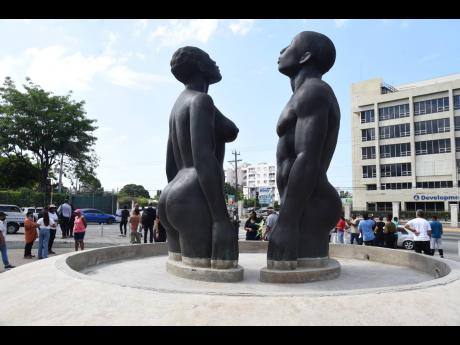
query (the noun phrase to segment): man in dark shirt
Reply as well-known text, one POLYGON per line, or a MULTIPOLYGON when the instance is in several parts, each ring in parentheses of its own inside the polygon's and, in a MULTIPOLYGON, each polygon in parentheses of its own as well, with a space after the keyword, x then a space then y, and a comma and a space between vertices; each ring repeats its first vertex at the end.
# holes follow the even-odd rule
POLYGON ((148 208, 143 211, 142 218, 142 223, 144 230, 144 243, 147 243, 147 235, 150 231, 150 235, 149 239, 150 243, 153 243, 154 238, 154 234, 153 230, 154 224, 156 217, 156 211, 152 206, 154 205, 151 203, 149 203, 148 208))
POLYGON ((126 237, 127 227, 128 217, 129 219, 130 214, 127 206, 125 204, 124 208, 121 213, 120 230, 121 236, 126 237), (123 233, 122 226, 124 227, 124 231, 123 233))
POLYGON ((383 221, 383 217, 381 216, 378 218, 379 220, 376 224, 374 231, 375 235, 375 245, 379 247, 383 247, 384 245, 384 230, 385 224, 383 221))

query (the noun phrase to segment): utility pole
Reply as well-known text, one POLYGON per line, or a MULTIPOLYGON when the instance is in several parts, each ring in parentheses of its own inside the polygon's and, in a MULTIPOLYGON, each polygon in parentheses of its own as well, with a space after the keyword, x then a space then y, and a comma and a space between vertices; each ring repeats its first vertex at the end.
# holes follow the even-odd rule
POLYGON ((62 191, 62 183, 63 167, 63 154, 61 154, 60 166, 59 177, 59 183, 58 192, 61 193, 62 191))
POLYGON ((235 178, 235 199, 237 215, 237 219, 239 222, 238 207, 238 195, 237 197, 238 189, 238 162, 243 161, 239 159, 236 158, 241 154, 235 150, 231 153, 234 155, 234 160, 232 161, 228 161, 229 163, 234 164, 235 178))

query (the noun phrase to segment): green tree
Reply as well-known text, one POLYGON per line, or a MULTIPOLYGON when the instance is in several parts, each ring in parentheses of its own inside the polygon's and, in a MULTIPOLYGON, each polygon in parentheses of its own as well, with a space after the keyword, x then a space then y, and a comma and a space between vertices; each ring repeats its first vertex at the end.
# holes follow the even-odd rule
POLYGON ((38 185, 40 178, 40 169, 33 165, 27 157, 19 158, 13 154, 8 157, 0 157, 0 188, 9 189, 17 189, 21 187, 33 188, 38 185))
POLYGON ((102 194, 104 190, 103 189, 101 183, 98 178, 91 174, 86 174, 81 177, 80 182, 80 190, 81 192, 92 193, 102 194))
POLYGON ((149 192, 141 185, 131 184, 126 184, 118 193, 122 196, 139 197, 150 198, 149 192))
POLYGON ((33 156, 40 171, 40 189, 46 193, 46 203, 49 199, 49 191, 46 187, 49 175, 53 167, 60 159, 61 154, 81 164, 93 164, 94 151, 91 149, 97 139, 91 134, 98 128, 93 125, 96 120, 86 118, 84 107, 85 101, 76 102, 71 99, 71 91, 66 96, 58 96, 44 90, 40 86, 33 84, 30 79, 26 78, 27 83, 23 85, 25 92, 19 91, 11 78, 7 77, 0 89, 0 131, 2 135, 0 139, 0 147, 5 155, 9 155, 13 153, 19 157, 23 157, 30 152, 33 156))

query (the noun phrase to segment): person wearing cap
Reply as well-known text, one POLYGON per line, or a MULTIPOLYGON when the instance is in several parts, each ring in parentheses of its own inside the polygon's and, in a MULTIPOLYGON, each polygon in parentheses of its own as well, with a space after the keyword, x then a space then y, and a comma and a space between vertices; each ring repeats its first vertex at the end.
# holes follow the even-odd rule
POLYGON ((26 216, 24 223, 25 244, 24 255, 24 259, 31 259, 36 256, 34 254, 33 256, 31 251, 35 240, 36 240, 37 236, 37 230, 39 226, 38 225, 34 220, 34 215, 32 211, 29 211, 26 216))
POLYGON ((48 244, 48 254, 56 254, 52 249, 52 248, 56 234, 58 221, 59 221, 58 216, 56 212, 56 207, 54 204, 50 204, 48 210, 49 208, 49 215, 50 219, 52 219, 54 223, 54 225, 50 227, 50 236, 48 244))
POLYGON ((414 248, 416 253, 423 253, 427 255, 433 255, 430 246, 430 236, 432 230, 430 224, 424 217, 424 211, 419 208, 416 212, 416 218, 413 219, 406 223, 404 227, 410 231, 414 232, 414 248))
POLYGON ((84 238, 87 225, 87 222, 80 209, 76 209, 75 212, 74 226, 73 229, 75 245, 75 251, 78 251, 78 247, 80 246, 81 250, 84 250, 84 238))
POLYGON ((7 230, 6 226, 4 222, 6 218, 6 214, 5 213, 0 211, 0 248, 2 259, 4 266, 5 269, 10 269, 16 267, 9 263, 7 252, 6 239, 7 230))

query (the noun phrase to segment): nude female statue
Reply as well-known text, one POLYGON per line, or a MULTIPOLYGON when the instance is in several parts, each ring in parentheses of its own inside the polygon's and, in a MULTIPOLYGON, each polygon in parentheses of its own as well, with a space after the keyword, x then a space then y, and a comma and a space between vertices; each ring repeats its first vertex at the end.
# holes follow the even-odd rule
POLYGON ((336 190, 329 182, 326 174, 336 146, 340 122, 340 110, 334 93, 330 86, 320 78, 332 67, 335 61, 335 48, 331 40, 324 35, 314 32, 300 32, 293 40, 290 45, 281 51, 278 63, 279 71, 289 77, 293 94, 282 112, 277 125, 277 132, 279 139, 277 150, 277 184, 281 199, 281 206, 277 223, 273 229, 269 242, 267 258, 267 268, 286 270, 293 269, 328 257, 329 249, 329 233, 339 219, 341 212, 341 202, 336 190))
POLYGON ((236 139, 239 129, 214 106, 212 98, 207 94, 209 85, 220 81, 222 77, 218 67, 208 54, 196 47, 182 47, 175 52, 171 61, 171 70, 174 76, 185 85, 185 89, 179 96, 174 105, 170 116, 166 168, 168 183, 161 195, 158 206, 159 217, 167 232, 169 257, 175 260, 181 260, 185 264, 193 266, 209 267, 221 269, 238 267, 238 239, 228 216, 223 189, 224 181, 223 163, 225 151, 225 143, 236 139))

